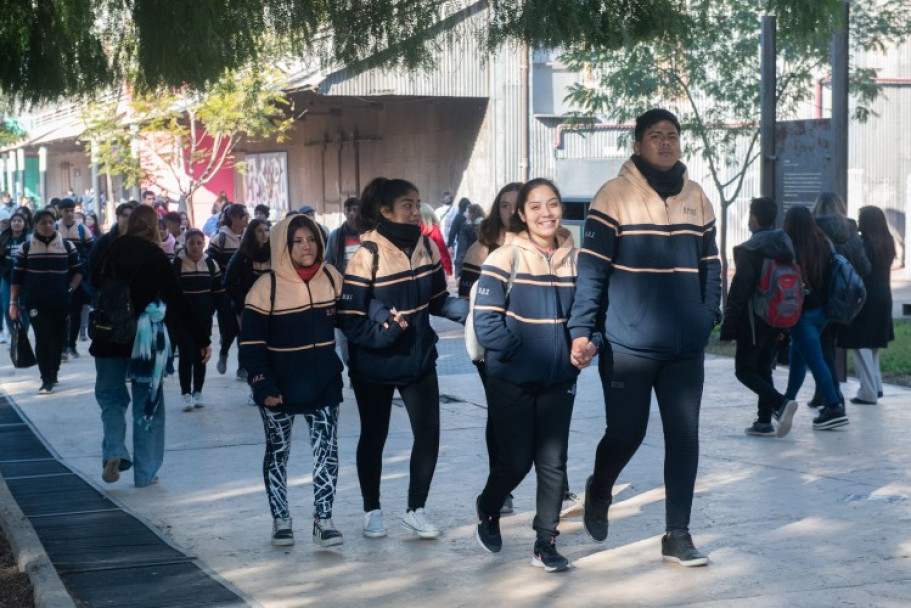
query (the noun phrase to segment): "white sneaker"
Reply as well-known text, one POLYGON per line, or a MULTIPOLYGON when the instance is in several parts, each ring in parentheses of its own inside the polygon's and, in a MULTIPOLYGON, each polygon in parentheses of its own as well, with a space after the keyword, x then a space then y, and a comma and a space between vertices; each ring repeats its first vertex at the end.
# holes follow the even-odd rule
POLYGON ((271 538, 271 542, 273 546, 289 546, 294 545, 294 541, 292 525, 292 519, 290 518, 275 518, 273 522, 273 530, 271 538))
POLYGON ((404 527, 424 539, 436 539, 442 536, 441 530, 429 521, 426 512, 424 508, 419 508, 412 511, 407 511, 402 520, 404 527))
POLYGON ((202 400, 201 392, 196 392, 192 394, 192 403, 194 408, 199 409, 206 407, 202 400))
POLYGON ((387 536, 388 532, 384 524, 383 515, 380 509, 376 509, 365 514, 365 521, 363 529, 364 536, 370 538, 379 538, 387 536))
POLYGON ((183 412, 189 412, 193 411, 193 400, 191 394, 187 393, 182 395, 183 407, 183 412))
POLYGON ((2 332, 0 332, 0 344, 6 344, 8 340, 6 334, 2 332))

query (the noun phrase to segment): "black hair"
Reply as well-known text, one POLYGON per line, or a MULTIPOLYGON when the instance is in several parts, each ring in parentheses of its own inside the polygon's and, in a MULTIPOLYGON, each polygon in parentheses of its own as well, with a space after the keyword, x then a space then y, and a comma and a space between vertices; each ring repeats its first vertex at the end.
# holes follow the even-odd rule
POLYGON ((147 198, 145 197, 150 196, 155 197, 156 195, 153 191, 149 190, 147 190, 142 193, 142 198, 147 198))
POLYGON ((60 200, 57 205, 56 205, 58 209, 71 209, 76 207, 76 203, 73 199, 67 198, 63 198, 65 199, 60 200))
POLYGON ((222 224, 233 230, 233 226, 234 220, 240 219, 246 215, 249 215, 246 206, 239 204, 233 204, 233 203, 225 206, 222 213, 222 224))
POLYGON ((349 197, 344 201, 343 205, 343 209, 348 210, 351 206, 360 206, 360 199, 356 197, 349 197))
POLYGON ((288 224, 287 241, 287 247, 290 255, 293 245, 294 238, 296 231, 300 228, 306 228, 311 231, 315 238, 318 249, 315 263, 319 264, 324 258, 324 244, 322 238, 322 232, 315 221, 306 215, 298 213, 290 219, 288 224))
POLYGON ((679 136, 681 129, 680 124, 676 116, 668 110, 660 108, 654 108, 647 111, 636 118, 636 122, 634 134, 637 142, 641 142, 644 133, 647 129, 661 121, 667 121, 672 122, 679 136))
POLYGON ((256 229, 261 225, 269 227, 269 222, 262 219, 253 219, 248 224, 242 238, 238 249, 247 257, 251 259, 257 258, 257 252, 263 247, 269 248, 268 240, 264 245, 259 245, 256 241, 256 229))
POLYGON ((168 211, 164 216, 164 220, 171 222, 176 222, 179 224, 182 220, 180 213, 175 211, 168 211))
POLYGON ((118 205, 115 210, 115 215, 118 217, 122 216, 128 210, 132 211, 136 208, 138 204, 134 201, 129 201, 118 205))
POLYGON ((478 240, 491 251, 497 247, 500 234, 504 227, 500 215, 499 209, 502 198, 507 193, 519 191, 523 184, 520 182, 511 182, 500 189, 494 200, 488 215, 481 223, 478 229, 478 240))
POLYGON ((271 211, 270 206, 263 204, 257 204, 254 209, 254 213, 263 213, 267 216, 269 216, 271 211))
POLYGON ((395 200, 410 193, 419 191, 411 182, 401 179, 390 179, 379 177, 373 180, 365 187, 360 198, 360 204, 356 218, 357 227, 360 232, 364 232, 374 229, 383 219, 380 209, 384 207, 390 210, 393 208, 395 200))
POLYGON ((809 209, 803 205, 789 208, 784 217, 783 228, 791 239, 794 247, 796 260, 800 267, 805 281, 813 290, 820 292, 825 288, 826 280, 825 272, 831 253, 830 243, 826 236, 816 223, 809 209))
POLYGON ((41 218, 47 215, 51 217, 56 223, 57 219, 56 215, 53 210, 48 208, 44 208, 36 212, 33 218, 34 225, 37 225, 41 218))
POLYGON ((16 209, 12 215, 20 214, 26 218, 26 230, 31 231, 33 227, 33 217, 34 215, 32 211, 29 207, 21 206, 16 209))
POLYGON ((756 197, 751 200, 749 211, 750 215, 755 217, 760 227, 770 227, 774 226, 777 217, 778 207, 774 200, 768 197, 756 197))
POLYGON ((468 208, 471 204, 471 201, 466 197, 464 197, 459 200, 458 207, 459 213, 464 213, 468 208))
POLYGON ((54 197, 49 200, 47 207, 57 207, 61 203, 61 199, 56 197, 54 197))
POLYGON ((543 178, 536 178, 527 182, 519 189, 519 193, 517 199, 516 209, 510 220, 510 232, 519 233, 528 230, 528 226, 519 214, 520 211, 524 212, 524 208, 527 202, 528 197, 531 191, 536 188, 542 186, 547 186, 552 190, 562 205, 562 198, 556 185, 550 180, 543 178))
POLYGON ((200 229, 192 228, 187 230, 184 234, 184 244, 192 237, 197 236, 201 237, 205 242, 205 235, 200 229))
POLYGON ((865 206, 860 208, 858 216, 858 224, 866 249, 873 253, 872 259, 878 264, 888 261, 890 267, 896 256, 895 242, 889 231, 889 227, 884 212, 879 207, 871 206, 865 206))

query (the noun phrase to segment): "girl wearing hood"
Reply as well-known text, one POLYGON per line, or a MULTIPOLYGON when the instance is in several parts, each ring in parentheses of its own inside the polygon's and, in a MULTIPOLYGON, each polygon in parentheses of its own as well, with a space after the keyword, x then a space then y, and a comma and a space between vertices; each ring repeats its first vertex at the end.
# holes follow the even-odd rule
POLYGON ((537 510, 533 525, 537 535, 531 563, 551 573, 567 569, 570 563, 557 552, 555 542, 564 492, 568 438, 578 371, 570 362, 571 340, 566 326, 575 293, 576 267, 572 235, 561 226, 562 202, 557 188, 547 179, 532 179, 521 188, 505 242, 484 260, 474 310, 475 329, 479 343, 487 349, 485 364, 488 411, 499 452, 482 493, 476 498, 478 542, 489 552, 499 552, 503 544, 499 528, 500 511, 505 500, 535 465, 537 480, 537 510))
POLYGON ((357 451, 357 465, 365 512, 364 535, 371 539, 387 535, 380 503, 380 486, 383 450, 389 426, 393 393, 398 388, 408 414, 414 436, 410 464, 410 478, 407 509, 402 521, 405 528, 423 538, 439 538, 442 532, 429 519, 424 509, 435 468, 439 449, 439 391, 436 367, 438 337, 430 324, 430 315, 444 316, 463 323, 468 308, 465 301, 447 297, 446 280, 438 249, 429 238, 421 235, 421 205, 417 188, 406 180, 377 178, 364 189, 357 218, 362 234, 361 245, 347 265, 342 298, 339 305, 340 324, 349 341, 349 371, 360 414, 361 434, 357 451))
MULTIPOLYGON (((229 204, 222 210, 222 223, 218 231, 211 239, 207 254, 218 263, 220 268, 226 269, 234 253, 239 249, 242 235, 249 221, 249 213, 244 205, 234 204, 229 204)), ((239 331, 237 319, 237 315, 229 310, 219 311, 218 322, 221 339, 220 349, 216 367, 219 374, 226 374, 228 352, 232 343, 237 336, 239 331)), ((241 380, 245 379, 245 374, 238 368, 237 378, 241 380)))
POLYGON ((338 476, 338 453, 337 442, 338 406, 342 399, 342 364, 335 351, 336 305, 341 292, 342 276, 325 261, 322 234, 315 222, 301 213, 278 223, 271 229, 270 242, 272 272, 257 279, 246 298, 239 342, 239 362, 248 372, 248 381, 263 421, 266 441, 263 475, 273 521, 272 544, 276 546, 294 545, 292 522, 287 494, 287 468, 293 422, 297 414, 303 415, 309 427, 314 460, 313 480, 314 504, 312 536, 314 543, 324 547, 343 544, 343 536, 333 525, 332 512, 338 476))

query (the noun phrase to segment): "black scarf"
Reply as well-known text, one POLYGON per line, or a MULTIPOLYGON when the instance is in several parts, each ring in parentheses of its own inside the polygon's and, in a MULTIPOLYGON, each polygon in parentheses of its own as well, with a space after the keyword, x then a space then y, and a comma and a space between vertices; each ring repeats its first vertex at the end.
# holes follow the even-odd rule
POLYGON ((421 236, 420 225, 395 223, 390 221, 381 221, 377 227, 377 232, 391 242, 398 248, 407 253, 409 253, 414 250, 421 236))
POLYGON ((680 193, 684 184, 683 176, 686 171, 686 167, 683 163, 679 161, 668 171, 661 171, 651 166, 638 155, 633 155, 631 158, 637 168, 645 178, 651 188, 656 191, 663 200, 680 193))

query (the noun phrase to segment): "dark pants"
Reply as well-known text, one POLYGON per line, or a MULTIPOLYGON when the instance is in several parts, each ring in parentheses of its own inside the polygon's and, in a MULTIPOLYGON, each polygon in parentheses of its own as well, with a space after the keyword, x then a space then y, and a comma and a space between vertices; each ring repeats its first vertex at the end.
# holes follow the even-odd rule
POLYGON ((65 347, 75 349, 76 343, 79 335, 82 319, 82 310, 84 306, 90 303, 90 299, 87 293, 81 288, 76 288, 72 294, 67 318, 66 335, 66 342, 65 347))
POLYGON ((436 370, 433 369, 420 379, 409 385, 399 386, 371 383, 352 377, 353 386, 360 416, 361 433, 357 449, 357 466, 365 512, 380 509, 380 482, 382 471, 382 455, 389 427, 393 394, 397 388, 403 400, 409 417, 414 439, 411 452, 408 508, 412 510, 424 507, 428 495, 438 456, 440 431, 439 390, 436 370))
POLYGON ((704 379, 704 360, 702 356, 690 359, 658 360, 627 354, 608 352, 602 355, 599 368, 604 393, 607 429, 596 450, 592 489, 599 498, 609 499, 615 482, 644 439, 648 423, 652 389, 655 392, 663 425, 665 449, 664 478, 666 489, 666 529, 686 530, 689 525, 699 453, 698 426, 704 379))
POLYGON ((753 341, 753 335, 749 326, 740 327, 737 338, 735 361, 735 373, 738 380, 758 396, 758 421, 762 423, 771 423, 772 412, 780 406, 785 396, 775 388, 772 375, 777 353, 779 331, 756 319, 755 326, 755 345, 753 341))
POLYGON ((239 327, 237 317, 231 305, 224 306, 224 310, 219 311, 217 315, 220 335, 220 355, 226 356, 233 342, 238 335, 239 331, 239 327))
MULTIPOLYGON (((35 335, 35 352, 42 382, 56 383, 65 338, 67 315, 67 309, 39 308, 34 310, 38 313, 31 320, 35 335)), ((29 311, 22 310, 19 314, 29 314, 29 311)))
POLYGON ((566 469, 568 437, 575 395, 575 380, 548 387, 532 387, 516 385, 490 376, 487 380, 488 409, 499 448, 496 462, 490 473, 479 501, 480 510, 485 513, 498 513, 504 500, 524 479, 534 463, 537 483, 536 510, 533 526, 539 536, 551 538, 558 534, 557 528, 563 498, 566 469))
MULTIPOLYGON (((204 384, 206 373, 206 366, 202 361, 202 346, 194 340, 188 331, 181 329, 178 325, 173 332, 177 341, 177 345, 180 355, 178 359, 178 375, 182 394, 195 393, 201 392, 204 384)), ((211 333, 211 318, 209 324, 209 333, 211 333)))

